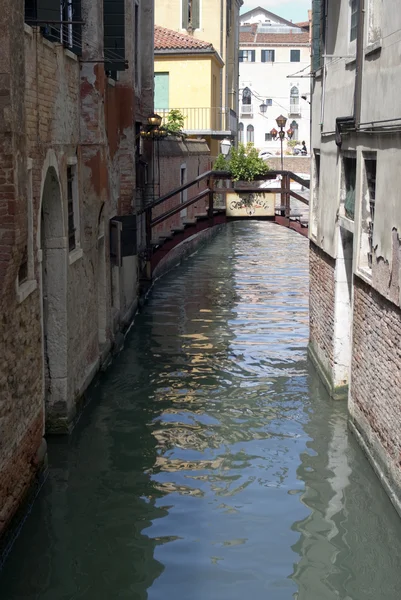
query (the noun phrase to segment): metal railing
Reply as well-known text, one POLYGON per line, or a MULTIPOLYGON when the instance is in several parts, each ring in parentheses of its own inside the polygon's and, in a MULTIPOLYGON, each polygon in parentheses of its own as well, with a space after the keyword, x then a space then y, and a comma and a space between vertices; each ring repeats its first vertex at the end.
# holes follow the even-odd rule
POLYGON ((168 116, 171 110, 177 110, 184 116, 184 126, 183 131, 188 134, 210 134, 214 132, 227 132, 227 134, 235 134, 237 130, 237 120, 235 111, 229 108, 213 107, 183 107, 167 109, 161 109, 156 107, 155 110, 163 119, 162 125, 166 127, 168 120, 168 116))

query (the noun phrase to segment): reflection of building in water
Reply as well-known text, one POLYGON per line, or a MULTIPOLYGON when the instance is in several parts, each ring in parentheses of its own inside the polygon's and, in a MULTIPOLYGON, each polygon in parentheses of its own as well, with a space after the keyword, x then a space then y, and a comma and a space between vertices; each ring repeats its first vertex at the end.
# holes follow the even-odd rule
POLYGON ((310 439, 307 447, 311 450, 301 456, 302 461, 297 471, 298 476, 306 485, 300 501, 308 508, 308 515, 301 521, 294 523, 293 529, 301 534, 292 548, 300 557, 292 575, 299 588, 296 600, 309 600, 313 598, 329 600, 374 600, 378 598, 399 598, 399 585, 397 563, 400 557, 388 555, 388 548, 398 547, 397 538, 400 534, 400 527, 396 515, 365 458, 347 429, 345 407, 339 406, 337 410, 326 410, 325 404, 328 400, 326 393, 312 374, 310 387, 314 405, 308 412, 309 419, 304 428, 310 439), (326 440, 327 420, 330 416, 330 438, 326 440), (389 575, 383 579, 384 571, 389 575))

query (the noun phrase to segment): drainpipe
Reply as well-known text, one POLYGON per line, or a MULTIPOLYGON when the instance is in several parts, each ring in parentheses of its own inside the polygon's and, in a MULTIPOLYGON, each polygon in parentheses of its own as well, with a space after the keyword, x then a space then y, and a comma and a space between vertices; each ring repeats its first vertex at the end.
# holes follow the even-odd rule
POLYGON ((356 66, 354 104, 354 115, 356 130, 359 126, 361 121, 362 82, 363 74, 364 50, 364 41, 365 19, 365 0, 359 0, 358 30, 357 33, 356 56, 356 66))
MULTIPOLYGON (((225 64, 224 71, 225 72, 227 68, 227 57, 223 58, 223 39, 224 17, 224 0, 220 0, 220 13, 221 11, 220 18, 220 55, 225 64)), ((220 109, 222 110, 224 106, 223 103, 223 69, 221 69, 220 74, 220 109)))

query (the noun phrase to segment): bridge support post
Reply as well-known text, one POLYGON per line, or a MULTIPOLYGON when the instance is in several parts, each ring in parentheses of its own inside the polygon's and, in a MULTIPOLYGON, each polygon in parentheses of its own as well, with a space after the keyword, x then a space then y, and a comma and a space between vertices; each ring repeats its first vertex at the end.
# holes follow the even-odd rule
POLYGON ((152 278, 152 268, 151 264, 152 250, 151 240, 152 236, 152 223, 151 225, 152 217, 152 209, 150 208, 146 208, 145 215, 145 225, 146 247, 146 261, 145 274, 145 278, 150 281, 152 278))

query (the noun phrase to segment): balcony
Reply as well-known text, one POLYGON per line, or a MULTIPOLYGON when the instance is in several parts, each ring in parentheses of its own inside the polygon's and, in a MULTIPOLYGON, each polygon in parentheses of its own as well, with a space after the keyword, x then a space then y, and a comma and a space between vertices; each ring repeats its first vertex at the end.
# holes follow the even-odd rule
POLYGON ((243 117, 247 117, 252 118, 253 116, 253 105, 251 104, 241 104, 240 107, 240 116, 243 117))
MULTIPOLYGON (((236 135, 237 131, 237 117, 236 112, 228 108, 210 107, 196 107, 184 108, 180 107, 173 110, 180 110, 184 117, 184 127, 183 131, 188 135, 205 135, 218 138, 223 137, 236 135)), ((161 116, 163 120, 162 125, 167 125, 168 115, 171 109, 158 109, 156 106, 155 112, 161 116)))

